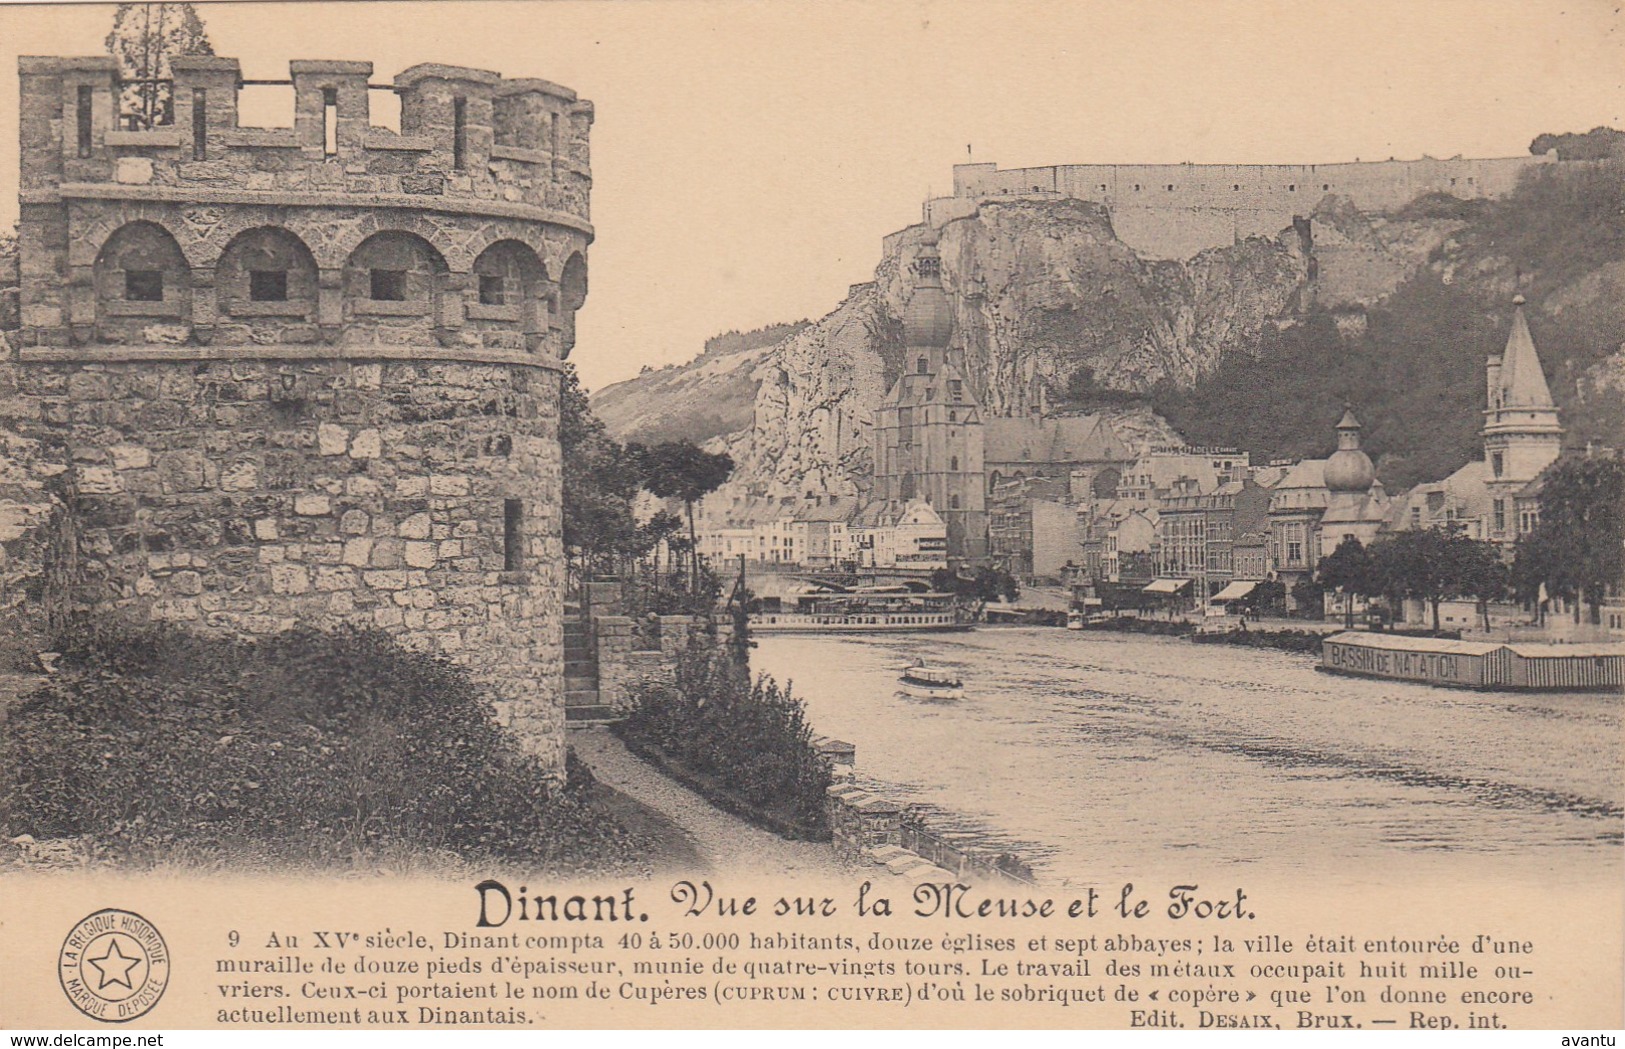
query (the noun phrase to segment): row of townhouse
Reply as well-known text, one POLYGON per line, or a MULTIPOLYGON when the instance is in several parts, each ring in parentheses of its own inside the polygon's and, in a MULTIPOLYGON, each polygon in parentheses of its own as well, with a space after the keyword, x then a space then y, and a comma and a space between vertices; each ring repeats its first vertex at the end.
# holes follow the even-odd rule
MULTIPOLYGON (((1284 584, 1288 610, 1296 610, 1295 587, 1315 577, 1319 562, 1349 538, 1368 546, 1383 534, 1444 527, 1499 546, 1509 561, 1518 539, 1539 527, 1543 487, 1554 468, 1573 457, 1613 454, 1596 448, 1563 449, 1563 432, 1519 298, 1516 303, 1504 354, 1487 359, 1482 457, 1466 463, 1446 477, 1390 496, 1361 445, 1359 420, 1348 410, 1336 427, 1337 448, 1329 457, 1238 468, 1227 477, 1219 459, 1164 462, 1162 474, 1143 460, 1118 490, 1118 499, 1079 506, 1077 579, 1117 582, 1146 580, 1195 597, 1244 594, 1246 583, 1271 579, 1284 584), (1188 590, 1166 583, 1183 580, 1200 581, 1188 590)), ((1625 606, 1617 589, 1605 601, 1602 626, 1611 633, 1625 632, 1625 606)))
POLYGON ((931 571, 948 567, 948 528, 942 517, 923 500, 905 504, 878 502, 861 504, 849 497, 829 496, 798 501, 740 500, 724 512, 708 514, 698 533, 699 552, 713 562, 745 560, 750 563, 833 570, 906 568, 931 571))
POLYGON ((1331 457, 1253 467, 1244 464, 1228 474, 1215 470, 1174 475, 1163 484, 1122 491, 1119 498, 1078 507, 1078 560, 1072 576, 1075 583, 1155 584, 1154 592, 1199 601, 1245 597, 1258 582, 1276 579, 1289 588, 1313 572, 1317 562, 1349 533, 1368 543, 1388 520, 1390 502, 1359 442, 1360 423, 1347 411, 1337 427, 1338 450, 1331 457))
MULTIPOLYGON (((1139 546, 1139 536, 1155 530, 1160 510, 1173 495, 1204 495, 1247 479, 1250 470, 1248 453, 1232 448, 1193 448, 1182 446, 1151 446, 1127 462, 1119 473, 1092 472, 1086 477, 1076 470, 1070 479, 1053 476, 1020 477, 991 486, 988 503, 990 557, 995 564, 1021 578, 1037 580, 1063 579, 1087 569, 1086 574, 1099 574, 1106 536, 1115 544, 1117 523, 1127 522, 1124 553, 1149 554, 1150 546, 1139 546)), ((1200 522, 1175 527, 1181 542, 1207 526, 1200 522)), ((1196 563, 1206 561, 1206 554, 1186 553, 1196 563)))

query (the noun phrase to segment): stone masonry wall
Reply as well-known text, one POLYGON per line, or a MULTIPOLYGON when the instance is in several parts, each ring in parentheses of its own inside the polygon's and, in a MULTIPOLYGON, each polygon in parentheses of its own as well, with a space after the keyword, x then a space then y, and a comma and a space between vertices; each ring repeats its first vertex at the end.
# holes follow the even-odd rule
POLYGON ((466 665, 498 695, 500 714, 547 760, 562 768, 562 637, 558 375, 551 367, 422 361, 210 359, 25 362, 9 365, 16 392, 0 401, 0 428, 53 451, 72 476, 80 562, 76 606, 246 635, 346 624, 383 628, 411 647, 436 652, 466 665))
MULTIPOLYGON (((67 469, 43 454, 42 442, 13 433, 0 421, 0 670, 37 670, 37 654, 46 646, 53 620, 66 609, 66 595, 61 584, 71 579, 75 546, 66 504, 72 497, 67 469)), ((16 369, 5 361, 6 334, 0 330, 0 415, 17 394, 16 369)))
MULTIPOLYGON (((674 685, 677 666, 695 632, 704 629, 704 619, 690 616, 658 616, 658 638, 651 638, 646 630, 642 635, 631 617, 594 614, 593 623, 598 663, 600 702, 620 714, 627 713, 637 689, 648 684, 674 685)), ((732 635, 732 623, 720 622, 716 624, 716 646, 725 647, 732 635)))
POLYGON ((100 57, 21 57, 18 291, 0 296, 0 322, 11 328, 0 356, 0 551, 1 606, 77 610, 249 636, 305 627, 367 626, 464 664, 497 696, 499 713, 558 775, 563 775, 563 594, 558 427, 560 372, 587 289, 590 103, 555 83, 428 63, 396 75, 401 132, 370 124, 370 62, 292 60, 293 128, 239 126, 240 65, 226 56, 176 56, 173 124, 136 130, 124 125, 116 61, 100 57))

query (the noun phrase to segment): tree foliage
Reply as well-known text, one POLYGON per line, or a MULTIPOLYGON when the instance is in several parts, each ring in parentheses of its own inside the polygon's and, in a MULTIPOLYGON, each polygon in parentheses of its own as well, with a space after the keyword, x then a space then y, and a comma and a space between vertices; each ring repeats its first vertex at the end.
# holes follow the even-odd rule
POLYGON ((720 488, 732 473, 734 462, 726 453, 709 453, 689 442, 666 442, 647 449, 640 448, 635 453, 642 465, 643 487, 658 498, 676 498, 684 503, 689 529, 689 547, 692 583, 698 581, 697 539, 693 505, 706 495, 720 488))
POLYGON ((812 745, 812 731, 802 701, 794 696, 788 683, 783 686, 764 674, 751 683, 748 670, 705 634, 695 634, 677 667, 674 686, 650 683, 637 688, 634 706, 622 727, 628 739, 652 744, 764 813, 817 833, 825 827, 824 805, 831 780, 830 765, 812 745))
POLYGON ((1440 478, 1481 453, 1484 359, 1504 351, 1508 323, 1507 282, 1517 274, 1554 397, 1563 408, 1572 439, 1617 442, 1620 397, 1605 391, 1576 395, 1587 371, 1625 342, 1625 311, 1608 295, 1575 297, 1575 283, 1625 257, 1625 159, 1588 164, 1554 164, 1527 173, 1516 190, 1503 199, 1456 203, 1447 219, 1463 224, 1452 237, 1448 282, 1440 265, 1422 267, 1380 303, 1366 310, 1365 330, 1341 331, 1328 311, 1312 308, 1300 322, 1282 331, 1266 331, 1250 354, 1230 354, 1190 389, 1166 382, 1150 392, 1153 407, 1194 444, 1242 447, 1260 459, 1324 457, 1333 447, 1332 425, 1346 400, 1362 405, 1363 443, 1390 491, 1440 478), (1561 309, 1544 307, 1555 298, 1570 301, 1561 309))
POLYGON ((1625 156, 1625 132, 1604 126, 1599 126, 1586 133, 1541 134, 1532 141, 1529 148, 1531 155, 1544 155, 1555 149, 1561 161, 1587 160, 1598 160, 1616 156, 1625 156))
POLYGON ((1363 542, 1352 536, 1346 536, 1332 553, 1319 561, 1316 573, 1317 582, 1324 589, 1339 591, 1342 595, 1345 614, 1345 627, 1353 628, 1353 596, 1358 595, 1365 596, 1374 592, 1373 561, 1363 542))
POLYGON ((1294 614, 1299 617, 1318 619, 1322 617, 1324 612, 1324 589, 1310 576, 1305 576, 1294 583, 1289 593, 1295 608, 1294 614))
POLYGON ((561 392, 560 433, 563 491, 563 539, 573 567, 585 575, 614 576, 627 584, 624 595, 629 614, 700 614, 713 608, 721 585, 699 561, 692 504, 726 480, 733 463, 727 455, 712 455, 687 442, 670 442, 653 448, 616 442, 593 412, 572 366, 566 365, 561 392), (680 519, 662 510, 640 524, 635 513, 635 500, 641 489, 661 498, 680 498, 688 508, 687 536, 680 519), (672 556, 663 566, 662 551, 672 556))
POLYGON ((1284 584, 1276 580, 1266 580, 1258 583, 1250 593, 1241 602, 1242 606, 1254 615, 1284 615, 1287 590, 1284 584))
POLYGON ((637 459, 611 437, 592 411, 572 365, 566 365, 562 383, 559 435, 562 457, 563 513, 563 536, 566 547, 579 557, 587 571, 616 571, 620 556, 639 553, 650 533, 640 529, 633 512, 633 501, 642 481, 637 459))
POLYGON ((666 442, 641 451, 645 488, 659 498, 675 498, 690 506, 725 483, 734 466, 733 459, 724 453, 709 453, 689 442, 666 442))
POLYGON ((118 60, 120 76, 126 83, 120 97, 120 110, 135 130, 173 123, 173 92, 171 84, 157 82, 171 77, 170 59, 179 55, 212 55, 214 51, 202 21, 191 3, 121 3, 117 7, 112 28, 105 41, 106 50, 118 60))
POLYGON ((1610 586, 1618 587, 1625 576, 1625 461, 1615 458, 1584 459, 1559 462, 1548 474, 1541 492, 1541 518, 1536 530, 1520 539, 1517 549, 1513 582, 1521 598, 1534 599, 1543 584, 1548 596, 1582 600, 1589 606, 1594 623, 1600 616, 1600 605, 1610 586))
POLYGON ((1444 600, 1465 597, 1475 598, 1481 606, 1504 595, 1507 575, 1494 544, 1473 539, 1457 529, 1437 528, 1391 533, 1374 542, 1370 550, 1371 568, 1364 592, 1398 598, 1408 597, 1426 602, 1432 612, 1432 630, 1440 630, 1440 605, 1444 600))
POLYGON ((738 353, 773 345, 800 332, 813 324, 808 318, 793 322, 772 324, 745 331, 734 329, 707 339, 702 354, 711 356, 738 353))

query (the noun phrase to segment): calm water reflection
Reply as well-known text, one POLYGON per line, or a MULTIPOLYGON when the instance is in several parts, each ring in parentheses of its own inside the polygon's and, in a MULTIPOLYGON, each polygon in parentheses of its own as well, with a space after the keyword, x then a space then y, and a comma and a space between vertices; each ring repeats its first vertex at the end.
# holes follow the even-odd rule
POLYGON ((1593 875, 1620 867, 1622 849, 1621 699, 1610 695, 1481 693, 1322 675, 1310 657, 1156 638, 1032 628, 1000 628, 939 637, 761 637, 752 665, 794 683, 818 731, 857 743, 860 778, 887 786, 890 796, 931 809, 934 821, 1018 850, 1051 879, 1084 879, 1133 874, 1164 866, 1257 865, 1262 869, 1362 876, 1396 866, 1475 876, 1500 866, 1526 874, 1593 875), (898 669, 918 654, 964 673, 967 697, 958 703, 916 700, 897 692, 898 669))

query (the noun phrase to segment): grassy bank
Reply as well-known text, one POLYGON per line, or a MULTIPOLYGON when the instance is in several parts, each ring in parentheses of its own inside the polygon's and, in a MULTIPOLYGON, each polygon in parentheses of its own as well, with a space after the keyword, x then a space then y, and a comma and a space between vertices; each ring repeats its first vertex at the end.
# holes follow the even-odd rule
POLYGON ((137 865, 185 862, 206 866, 404 866, 430 870, 497 861, 562 872, 638 868, 640 842, 593 801, 590 774, 572 762, 563 784, 497 722, 489 699, 459 666, 404 650, 382 633, 299 631, 256 642, 201 637, 170 629, 113 629, 85 624, 57 640, 62 670, 15 704, 0 733, 0 835, 75 840, 92 861, 137 865))
POLYGON ((702 633, 679 662, 674 684, 647 684, 635 694, 631 712, 615 729, 630 750, 724 810, 789 839, 828 840, 829 834, 824 807, 832 770, 814 747, 802 702, 766 675, 752 682, 747 669, 737 665, 702 633))

